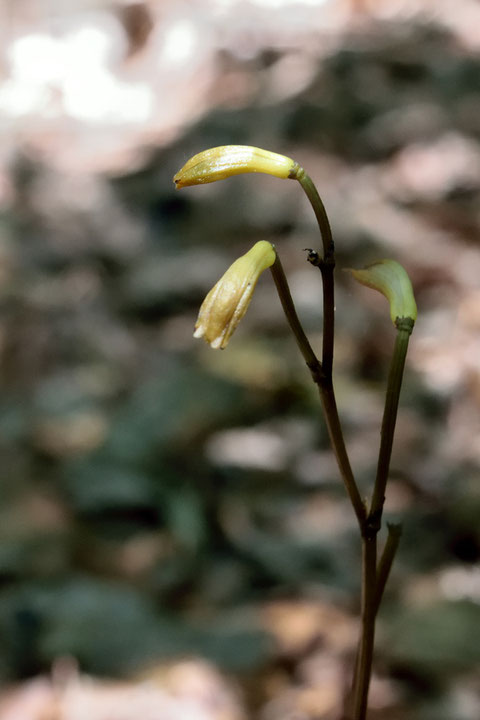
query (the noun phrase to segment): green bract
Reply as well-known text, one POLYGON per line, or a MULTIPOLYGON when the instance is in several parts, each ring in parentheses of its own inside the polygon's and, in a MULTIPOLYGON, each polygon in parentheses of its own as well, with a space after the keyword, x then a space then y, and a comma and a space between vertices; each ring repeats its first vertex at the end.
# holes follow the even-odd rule
POLYGON ((387 298, 390 304, 390 315, 393 323, 397 326, 399 321, 405 318, 409 318, 414 323, 417 317, 417 308, 410 279, 405 269, 396 260, 382 259, 361 270, 349 270, 357 281, 366 286, 379 291, 387 298))

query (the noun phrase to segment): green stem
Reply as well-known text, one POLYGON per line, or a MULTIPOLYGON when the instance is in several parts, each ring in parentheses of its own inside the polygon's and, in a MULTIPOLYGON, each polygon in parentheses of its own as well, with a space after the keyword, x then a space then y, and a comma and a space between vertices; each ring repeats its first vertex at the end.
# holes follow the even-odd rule
POLYGON ((409 318, 397 319, 397 334, 388 379, 386 399, 381 431, 381 439, 376 477, 369 516, 369 524, 377 533, 380 528, 384 502, 386 485, 389 472, 395 426, 396 422, 400 392, 409 340, 413 327, 413 321, 409 318))

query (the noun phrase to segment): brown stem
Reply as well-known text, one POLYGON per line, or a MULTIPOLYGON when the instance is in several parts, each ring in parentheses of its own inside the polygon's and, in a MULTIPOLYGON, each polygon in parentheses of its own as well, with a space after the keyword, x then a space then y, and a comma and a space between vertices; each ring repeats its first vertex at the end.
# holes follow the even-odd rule
POLYGON ((409 340, 413 327, 413 321, 409 318, 397 319, 397 335, 389 373, 385 405, 381 431, 381 438, 376 478, 374 488, 369 516, 369 524, 379 532, 385 496, 385 491, 388 478, 400 392, 409 340))
POLYGON ((355 481, 346 448, 337 407, 331 376, 325 376, 323 366, 316 356, 306 336, 297 314, 282 265, 278 254, 271 270, 280 300, 288 322, 292 330, 299 348, 312 375, 313 380, 318 386, 330 439, 342 477, 360 526, 362 527, 366 518, 366 510, 355 481))
POLYGON ((360 528, 363 528, 366 518, 366 509, 359 492, 353 473, 347 453, 336 402, 333 386, 330 378, 323 377, 318 387, 321 399, 331 444, 335 454, 338 466, 348 494, 357 518, 360 528))
POLYGON ((277 253, 274 264, 270 268, 283 309, 298 346, 303 357, 312 374, 314 382, 318 384, 322 375, 322 366, 311 346, 298 317, 288 283, 279 255, 277 253))
POLYGON ((388 533, 386 542, 378 565, 375 598, 375 613, 377 613, 379 608, 392 566, 399 544, 402 532, 402 528, 401 524, 387 524, 388 533))
POLYGON ((376 611, 376 571, 377 537, 375 533, 372 535, 363 535, 362 540, 362 628, 358 659, 356 666, 356 674, 354 683, 353 720, 365 720, 367 708, 370 681, 373 658, 376 611))
POLYGON ((332 373, 334 348, 334 313, 335 309, 334 296, 334 270, 335 264, 334 243, 330 225, 324 205, 312 180, 302 167, 296 165, 290 176, 299 182, 308 198, 315 214, 321 235, 323 247, 323 259, 317 262, 322 274, 323 296, 323 336, 322 365, 325 376, 330 377, 332 373))

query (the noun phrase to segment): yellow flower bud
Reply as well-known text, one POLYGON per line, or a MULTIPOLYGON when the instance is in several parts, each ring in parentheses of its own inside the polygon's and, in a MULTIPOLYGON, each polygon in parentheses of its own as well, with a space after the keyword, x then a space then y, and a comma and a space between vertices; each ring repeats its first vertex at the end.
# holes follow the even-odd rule
POLYGON ((237 174, 256 172, 266 173, 284 179, 289 178, 297 165, 291 158, 272 152, 251 146, 233 145, 228 145, 208 149, 193 156, 174 177, 174 183, 178 189, 188 186, 209 183, 224 179, 237 174))
POLYGON ((349 270, 357 281, 366 286, 379 291, 386 297, 390 304, 390 314, 393 324, 398 327, 399 321, 405 318, 410 318, 412 322, 412 328, 417 316, 417 308, 410 279, 404 268, 397 261, 385 259, 376 262, 361 270, 349 270))
POLYGON ((195 327, 194 337, 198 338, 203 337, 214 349, 226 347, 232 334, 247 310, 254 290, 261 273, 275 263, 276 255, 273 245, 266 241, 259 241, 247 253, 236 260, 229 268, 208 294, 202 304, 195 327))

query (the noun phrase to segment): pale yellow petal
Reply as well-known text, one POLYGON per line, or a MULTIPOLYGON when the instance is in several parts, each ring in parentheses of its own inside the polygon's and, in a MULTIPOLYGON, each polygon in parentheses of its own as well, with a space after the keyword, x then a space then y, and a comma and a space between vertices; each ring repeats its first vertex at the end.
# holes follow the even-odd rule
POLYGON ((292 159, 283 155, 252 146, 234 145, 226 145, 208 149, 197 154, 191 158, 174 177, 174 183, 178 189, 188 186, 209 183, 224 179, 237 174, 258 172, 269 174, 282 179, 289 178, 296 164, 292 159))
POLYGON ((248 309, 253 293, 261 273, 275 262, 276 253, 272 245, 265 241, 260 241, 253 246, 250 251, 236 260, 228 269, 207 295, 201 306, 195 328, 194 337, 198 338, 203 337, 214 349, 226 347, 231 336, 248 309))

